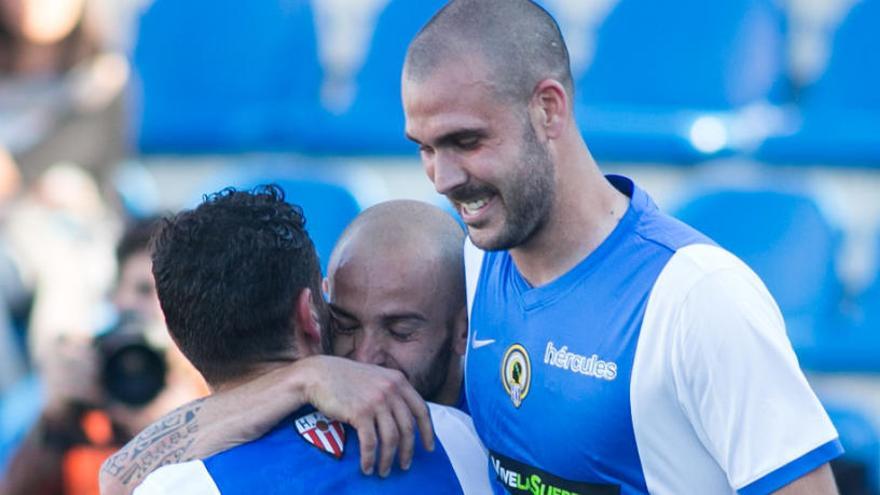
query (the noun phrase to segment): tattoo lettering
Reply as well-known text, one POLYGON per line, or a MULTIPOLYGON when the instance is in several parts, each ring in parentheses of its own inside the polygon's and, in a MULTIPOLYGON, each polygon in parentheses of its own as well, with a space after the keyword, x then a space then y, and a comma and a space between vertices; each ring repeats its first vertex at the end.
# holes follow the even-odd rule
POLYGON ((151 472, 165 465, 192 460, 187 452, 196 439, 195 435, 199 430, 198 414, 205 399, 198 399, 173 411, 140 433, 122 449, 106 461, 102 468, 102 473, 113 477, 124 485, 139 483, 151 472))

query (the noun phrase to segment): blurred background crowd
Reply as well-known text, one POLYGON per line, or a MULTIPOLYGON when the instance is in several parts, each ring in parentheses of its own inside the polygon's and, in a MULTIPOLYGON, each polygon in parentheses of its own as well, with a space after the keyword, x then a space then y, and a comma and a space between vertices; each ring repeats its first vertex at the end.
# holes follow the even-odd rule
MULTIPOLYGON (((151 278, 147 244, 159 214, 195 204, 202 195, 229 185, 244 187, 272 181, 280 184, 303 209, 323 262, 343 227, 362 209, 385 199, 410 198, 444 204, 422 172, 415 146, 404 139, 399 77, 407 42, 443 1, 429 0, 0 0, 0 494, 96 494, 96 470, 105 455, 170 408, 205 393, 205 386, 167 341, 151 278)), ((591 149, 605 171, 629 175, 649 191, 663 208, 699 228, 744 259, 760 274, 781 305, 798 358, 839 429, 847 454, 835 467, 844 494, 880 494, 880 67, 880 0, 541 0, 559 22, 569 45, 576 82, 575 113, 591 149)))

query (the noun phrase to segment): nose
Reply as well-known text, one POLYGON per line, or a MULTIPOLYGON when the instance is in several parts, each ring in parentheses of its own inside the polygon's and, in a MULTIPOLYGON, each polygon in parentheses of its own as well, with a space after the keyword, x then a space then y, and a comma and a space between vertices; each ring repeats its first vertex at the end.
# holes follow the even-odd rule
POLYGON ((423 156, 425 166, 427 174, 433 183, 437 192, 444 195, 448 195, 449 193, 467 182, 468 178, 468 174, 455 159, 442 151, 436 151, 430 156, 423 156))
POLYGON ((382 366, 385 362, 385 353, 383 339, 377 335, 377 332, 366 329, 359 334, 360 338, 355 340, 355 346, 353 356, 352 356, 355 361, 382 366))

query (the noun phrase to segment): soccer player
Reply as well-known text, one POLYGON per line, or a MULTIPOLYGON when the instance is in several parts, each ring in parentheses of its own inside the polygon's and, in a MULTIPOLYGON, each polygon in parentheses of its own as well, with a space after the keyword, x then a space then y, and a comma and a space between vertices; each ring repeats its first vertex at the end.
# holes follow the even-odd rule
MULTIPOLYGON (((228 192, 214 196, 194 211, 182 213, 169 221, 157 237, 154 266, 159 294, 171 334, 188 358, 198 367, 215 390, 221 391, 254 383, 253 377, 269 374, 288 363, 327 350, 327 313, 322 297, 314 298, 320 278, 316 257, 299 212, 282 201, 281 191, 271 188, 254 193, 228 192)), ((198 461, 169 466, 151 475, 136 493, 269 493, 330 492, 384 493, 418 489, 438 493, 484 493, 488 488, 483 452, 464 413, 431 404, 431 415, 440 446, 434 453, 416 450, 414 467, 410 471, 394 473, 385 481, 359 475, 357 453, 345 456, 346 451, 359 448, 354 440, 346 442, 347 428, 311 408, 300 409, 259 440, 198 461)), ((371 374, 344 373, 346 360, 336 360, 336 367, 327 367, 324 378, 336 383, 331 392, 342 408, 362 401, 363 389, 370 390, 371 374)), ((253 410, 274 409, 272 394, 262 394, 267 401, 254 408, 239 404, 239 417, 253 410)), ((146 438, 131 445, 132 453, 149 449, 149 438, 159 436, 147 431, 146 438)), ((176 436, 187 427, 166 431, 167 420, 154 425, 165 436, 176 436)), ((411 412, 398 406, 393 413, 411 423, 411 412)), ((195 441, 205 441, 193 433, 181 447, 184 451, 195 441)), ((457 233, 458 247, 463 234, 454 221, 445 217, 457 233)), ((126 455, 115 466, 127 471, 126 455)), ((463 288, 463 273, 451 279, 463 288)), ((369 371, 372 367, 359 364, 358 372, 369 371)), ((382 402, 383 397, 371 397, 372 402, 382 402)), ((278 398, 289 406, 290 397, 278 398)), ((438 281, 439 289, 448 281, 438 281)))
POLYGON ((347 228, 336 245, 329 262, 326 288, 334 321, 333 354, 360 361, 400 370, 426 400, 467 410, 462 385, 463 375, 462 359, 467 346, 467 325, 462 247, 464 242, 464 232, 451 216, 434 206, 416 201, 401 200, 382 203, 365 210, 347 228))
POLYGON ((757 276, 739 260, 691 228, 661 213, 644 190, 625 177, 603 176, 589 152, 573 117, 573 88, 567 49, 553 18, 530 0, 454 0, 437 13, 410 43, 405 63, 402 88, 407 135, 419 145, 422 161, 436 189, 455 204, 470 232, 467 254, 471 336, 465 372, 468 401, 478 434, 489 451, 497 493, 685 494, 764 493, 828 494, 837 492, 827 462, 842 452, 834 427, 800 371, 777 306, 757 276))

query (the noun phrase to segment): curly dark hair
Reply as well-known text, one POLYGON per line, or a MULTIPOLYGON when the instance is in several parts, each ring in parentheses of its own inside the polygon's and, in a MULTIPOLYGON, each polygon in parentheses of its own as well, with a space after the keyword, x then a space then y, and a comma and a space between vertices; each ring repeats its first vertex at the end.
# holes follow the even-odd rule
POLYGON ((320 267, 313 244, 305 228, 305 219, 301 208, 286 202, 283 190, 274 184, 243 191, 228 188, 206 197, 198 207, 165 219, 154 239, 153 270, 159 297, 169 331, 184 354, 210 383, 214 384, 240 377, 256 364, 290 355, 294 344, 291 318, 296 299, 306 287, 320 300, 320 267))

